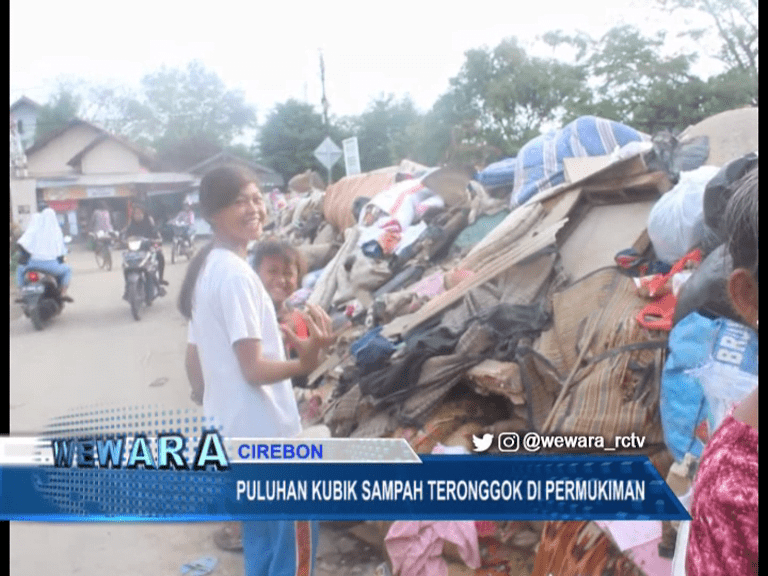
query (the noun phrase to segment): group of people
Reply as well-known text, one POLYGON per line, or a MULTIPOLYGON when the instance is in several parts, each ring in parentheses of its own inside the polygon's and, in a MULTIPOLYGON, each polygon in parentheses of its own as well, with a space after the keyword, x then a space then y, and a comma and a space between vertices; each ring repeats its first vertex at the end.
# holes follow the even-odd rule
MULTIPOLYGON (((72 274, 71 267, 65 262, 67 251, 63 234, 54 210, 46 206, 41 212, 32 215, 26 230, 19 238, 16 243, 21 253, 17 270, 17 284, 22 287, 24 275, 28 269, 35 269, 50 273, 57 278, 62 299, 69 302, 74 301, 67 293, 72 274)), ((135 203, 128 223, 122 231, 126 237, 137 236, 162 241, 160 232, 143 204, 135 203)), ((89 224, 90 230, 97 237, 114 232, 111 216, 106 202, 101 199, 92 213, 89 224)), ((189 235, 194 222, 194 213, 190 200, 185 200, 182 209, 172 221, 173 224, 179 226, 184 234, 189 235)), ((157 250, 159 289, 164 294, 164 286, 168 285, 164 278, 165 260, 161 245, 157 250)))
MULTIPOLYGON (((200 183, 200 210, 213 229, 213 240, 190 261, 179 295, 178 308, 188 321, 185 365, 194 401, 200 404, 225 437, 289 438, 301 433, 301 423, 291 379, 305 377, 320 365, 323 350, 334 341, 330 318, 322 308, 308 304, 305 311, 289 311, 285 303, 305 272, 299 253, 281 242, 261 242, 252 264, 247 261, 249 243, 260 238, 267 218, 264 198, 256 182, 235 167, 222 167, 205 174, 200 183)), ((758 393, 757 389, 738 405, 711 438, 702 456, 694 487, 691 530, 686 562, 688 576, 707 575, 758 574, 758 555, 758 393)), ((223 537, 233 547, 242 545, 246 576, 282 576, 313 573, 317 531, 315 523, 279 520, 244 522, 241 531, 228 525, 223 537)), ((728 244, 735 266, 728 282, 729 297, 746 324, 758 330, 758 174, 756 168, 739 183, 724 215, 730 232, 728 244)), ((33 255, 29 263, 60 276, 65 290, 71 273, 57 261, 66 252, 54 212, 48 207, 33 222, 18 242, 33 255)), ((137 205, 126 233, 151 238, 159 236, 150 216, 137 205)))

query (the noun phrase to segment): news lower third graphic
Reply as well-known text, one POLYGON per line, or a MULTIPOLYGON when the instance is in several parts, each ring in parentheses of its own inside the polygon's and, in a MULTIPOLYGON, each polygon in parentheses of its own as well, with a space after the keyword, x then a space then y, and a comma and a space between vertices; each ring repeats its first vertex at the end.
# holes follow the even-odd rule
MULTIPOLYGON (((363 520, 481 520, 486 519, 563 520, 689 520, 689 515, 645 456, 607 454, 581 455, 535 454, 539 446, 550 447, 559 444, 546 437, 521 442, 504 437, 496 439, 501 452, 523 446, 519 453, 453 455, 417 455, 404 439, 294 439, 224 438, 194 409, 166 409, 155 406, 83 408, 58 419, 37 437, 0 437, 0 520, 61 521, 201 521, 282 519, 363 520)), ((488 451, 494 440, 491 434, 473 438, 476 452, 488 451)), ((638 446, 639 439, 624 439, 617 446, 638 446)), ((569 440, 576 446, 593 439, 569 440)), ((602 444, 606 453, 614 446, 602 444)))

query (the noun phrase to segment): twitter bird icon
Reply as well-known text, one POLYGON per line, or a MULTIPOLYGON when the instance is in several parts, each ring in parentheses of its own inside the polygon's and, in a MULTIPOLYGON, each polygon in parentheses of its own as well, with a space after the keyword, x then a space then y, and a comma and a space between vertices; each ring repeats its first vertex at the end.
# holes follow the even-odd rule
POLYGON ((479 438, 473 434, 472 438, 475 452, 484 452, 488 450, 492 443, 493 435, 489 433, 485 433, 481 438, 479 438))

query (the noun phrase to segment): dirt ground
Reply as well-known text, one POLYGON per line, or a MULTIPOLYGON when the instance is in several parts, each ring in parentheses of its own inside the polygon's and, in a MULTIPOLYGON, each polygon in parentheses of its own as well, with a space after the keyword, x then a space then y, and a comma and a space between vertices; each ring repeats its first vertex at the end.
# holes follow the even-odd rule
MULTIPOLYGON (((38 333, 13 301, 15 286, 11 291, 10 350, 10 430, 12 434, 37 434, 53 419, 80 405, 98 403, 122 404, 152 403, 179 408, 192 407, 183 362, 186 335, 185 322, 174 306, 187 263, 170 264, 169 249, 166 245, 168 295, 155 301, 138 323, 132 317, 127 303, 121 299, 123 288, 120 252, 113 252, 114 268, 107 272, 97 268, 92 252, 74 246, 69 260, 74 272, 69 294, 75 299, 45 330, 38 333)), ((14 576, 35 576, 40 574, 75 575, 179 575, 181 566, 202 556, 212 555, 219 558, 213 576, 233 576, 243 574, 242 554, 218 551, 211 538, 219 523, 147 523, 141 524, 95 523, 64 524, 60 523, 11 522, 10 527, 10 573, 14 576)), ((323 524, 315 576, 373 576, 376 567, 386 560, 379 553, 331 524, 323 524)))

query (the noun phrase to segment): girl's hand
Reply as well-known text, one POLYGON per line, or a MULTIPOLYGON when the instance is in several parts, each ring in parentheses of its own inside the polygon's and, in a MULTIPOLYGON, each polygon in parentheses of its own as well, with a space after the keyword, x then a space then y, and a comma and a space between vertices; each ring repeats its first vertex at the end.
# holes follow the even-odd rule
POLYGON ((307 375, 320 365, 320 354, 321 350, 331 345, 335 340, 335 336, 332 331, 332 323, 330 318, 324 310, 318 306, 309 304, 306 312, 300 312, 304 321, 308 327, 309 335, 307 339, 299 339, 293 330, 285 326, 281 326, 283 333, 297 352, 302 370, 307 375))

